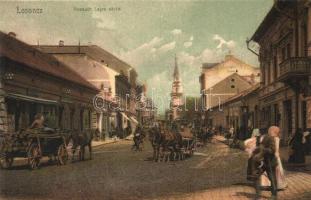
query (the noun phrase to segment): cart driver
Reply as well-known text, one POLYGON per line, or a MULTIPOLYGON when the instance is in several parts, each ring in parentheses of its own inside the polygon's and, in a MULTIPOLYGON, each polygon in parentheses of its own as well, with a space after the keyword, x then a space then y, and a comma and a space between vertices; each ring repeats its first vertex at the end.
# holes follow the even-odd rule
POLYGON ((29 128, 32 129, 40 128, 44 128, 44 117, 41 113, 37 113, 35 116, 35 119, 29 128))
POLYGON ((45 120, 43 114, 39 113, 38 112, 35 116, 35 119, 31 126, 29 128, 31 129, 35 129, 40 128, 38 129, 42 128, 45 131, 49 132, 53 132, 55 130, 51 128, 45 126, 44 123, 45 120))

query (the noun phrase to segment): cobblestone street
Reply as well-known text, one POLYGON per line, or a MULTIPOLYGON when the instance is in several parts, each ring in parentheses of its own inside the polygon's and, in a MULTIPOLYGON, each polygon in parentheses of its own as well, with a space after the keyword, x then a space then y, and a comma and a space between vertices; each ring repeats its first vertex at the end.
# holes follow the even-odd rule
MULTIPOLYGON (((122 199, 252 199, 254 191, 250 184, 245 179, 246 161, 247 157, 245 153, 236 149, 230 149, 221 142, 214 140, 213 144, 198 149, 194 156, 183 161, 165 163, 161 162, 157 163, 150 161, 150 157, 152 154, 151 148, 146 141, 144 152, 134 152, 130 150, 131 146, 131 141, 120 141, 116 143, 97 146, 94 151, 94 159, 81 162, 70 163, 65 166, 43 165, 40 170, 31 171, 26 168, 23 161, 16 161, 15 166, 12 170, 1 170, 0 176, 1 180, 1 199, 122 199)), ((301 172, 287 172, 289 187, 286 191, 280 191, 280 199, 301 199, 310 197, 311 185, 311 173, 306 171, 301 172)), ((263 192, 263 199, 270 196, 269 192, 263 192)))

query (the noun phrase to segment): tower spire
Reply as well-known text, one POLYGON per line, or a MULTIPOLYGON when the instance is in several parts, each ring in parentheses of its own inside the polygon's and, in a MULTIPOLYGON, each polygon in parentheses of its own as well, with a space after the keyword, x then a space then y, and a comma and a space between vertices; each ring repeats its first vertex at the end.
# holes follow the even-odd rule
POLYGON ((183 100, 183 90, 181 81, 179 73, 177 57, 175 53, 175 63, 173 77, 172 88, 170 106, 171 109, 170 120, 174 120, 180 117, 181 117, 181 112, 177 109, 175 108, 180 108, 184 105, 183 100))
POLYGON ((174 73, 173 74, 174 80, 179 80, 179 74, 178 63, 176 53, 175 56, 175 62, 174 73))

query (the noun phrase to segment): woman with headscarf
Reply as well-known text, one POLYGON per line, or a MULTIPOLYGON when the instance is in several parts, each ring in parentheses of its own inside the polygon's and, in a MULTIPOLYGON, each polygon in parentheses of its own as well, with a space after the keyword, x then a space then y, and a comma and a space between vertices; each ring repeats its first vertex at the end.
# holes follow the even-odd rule
MULTIPOLYGON (((280 141, 280 128, 276 126, 271 126, 268 131, 269 136, 271 136, 274 138, 275 144, 275 156, 277 163, 276 171, 277 187, 280 191, 280 189, 284 189, 287 187, 287 183, 285 177, 284 169, 282 164, 279 151, 280 141)), ((263 186, 265 186, 265 183, 262 183, 263 186)))

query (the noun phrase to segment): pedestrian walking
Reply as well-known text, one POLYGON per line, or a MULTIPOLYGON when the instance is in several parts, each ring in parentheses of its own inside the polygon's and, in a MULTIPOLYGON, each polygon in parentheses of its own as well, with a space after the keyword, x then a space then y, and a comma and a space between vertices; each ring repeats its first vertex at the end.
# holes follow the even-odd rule
POLYGON ((301 128, 298 128, 294 136, 290 141, 289 143, 290 147, 290 155, 288 161, 290 163, 300 164, 304 164, 305 162, 305 138, 303 134, 303 132, 301 128))
MULTIPOLYGON (((282 162, 281 161, 279 150, 280 142, 280 128, 276 126, 271 126, 268 131, 268 134, 274 138, 275 142, 275 155, 277 162, 276 172, 277 184, 277 188, 278 190, 282 190, 286 188, 287 186, 286 177, 285 179, 285 174, 282 162)), ((265 183, 263 178, 262 182, 262 186, 271 186, 271 184, 266 177, 266 181, 265 183)))
POLYGON ((142 146, 143 144, 143 140, 145 136, 143 133, 142 127, 139 124, 135 131, 133 139, 134 145, 133 143, 132 150, 137 150, 135 151, 142 150, 141 144, 142 146))
POLYGON ((234 134, 234 129, 235 128, 231 127, 228 132, 227 141, 228 139, 228 146, 231 146, 232 145, 230 141, 233 140, 234 134))
MULTIPOLYGON (((256 192, 256 199, 260 199, 262 186, 261 181, 261 176, 265 171, 271 184, 271 187, 270 187, 272 195, 270 199, 276 199, 277 197, 277 185, 276 168, 278 164, 275 154, 276 152, 276 147, 275 138, 270 134, 266 134, 261 137, 259 146, 254 150, 248 164, 249 164, 248 169, 247 179, 250 180, 254 181, 256 192)), ((269 131, 271 133, 276 130, 274 130, 270 128, 269 131)))
MULTIPOLYGON (((282 164, 279 152, 280 137, 279 139, 280 134, 280 130, 278 127, 274 126, 271 126, 268 131, 268 135, 272 137, 274 139, 275 147, 275 157, 277 164, 275 171, 276 175, 277 183, 277 188, 278 190, 282 190, 286 188, 287 186, 284 169, 282 164)), ((260 176, 259 181, 260 187, 265 188, 271 187, 271 182, 269 179, 267 172, 262 172, 264 173, 260 176)))

